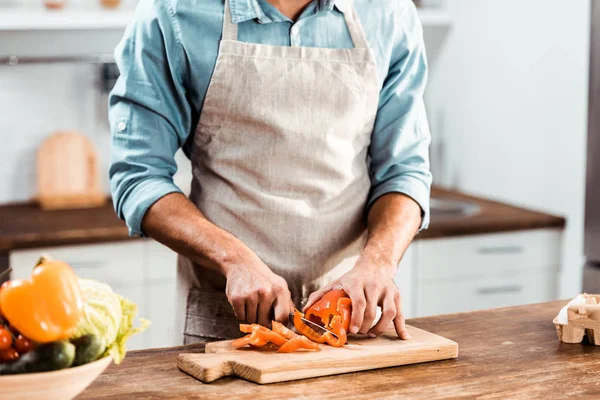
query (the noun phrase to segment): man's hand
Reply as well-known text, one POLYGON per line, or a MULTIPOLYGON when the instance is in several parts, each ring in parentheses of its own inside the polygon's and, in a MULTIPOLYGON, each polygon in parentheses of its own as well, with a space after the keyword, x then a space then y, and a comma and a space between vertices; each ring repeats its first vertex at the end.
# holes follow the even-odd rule
POLYGON ((267 327, 271 321, 271 311, 274 307, 274 319, 287 325, 289 313, 294 308, 286 281, 272 272, 251 249, 230 233, 214 225, 182 194, 174 193, 165 196, 153 204, 144 216, 143 229, 151 237, 206 268, 219 272, 227 278, 226 295, 237 317, 250 323, 257 322, 267 327))
POLYGON ((395 267, 386 269, 372 263, 361 257, 353 269, 335 281, 315 292, 309 298, 305 310, 320 299, 323 295, 332 290, 341 288, 347 293, 352 302, 352 313, 349 332, 353 333, 368 334, 371 338, 382 334, 393 321, 396 332, 401 339, 411 339, 406 329, 405 322, 402 312, 400 294, 393 280, 393 276, 383 271, 395 271, 395 267), (378 322, 373 326, 376 316, 378 305, 382 310, 382 315, 378 322))
POLYGON ((368 216, 368 238, 366 246, 353 269, 338 279, 314 293, 310 296, 305 310, 321 298, 324 294, 333 289, 343 289, 352 301, 352 314, 349 332, 367 334, 373 337, 382 334, 393 321, 398 336, 403 339, 410 339, 402 312, 400 295, 393 279, 397 269, 398 264, 417 231, 421 221, 421 208, 412 198, 400 193, 389 193, 379 198, 372 206, 368 216), (382 316, 375 326, 371 327, 375 319, 378 305, 382 310, 382 316))
POLYGON ((271 271, 255 254, 250 252, 243 263, 237 263, 226 268, 226 295, 238 319, 253 323, 257 322, 261 325, 268 326, 273 318, 277 321, 287 325, 289 314, 294 308, 289 289, 285 280, 271 271), (274 309, 274 315, 270 312, 274 309))

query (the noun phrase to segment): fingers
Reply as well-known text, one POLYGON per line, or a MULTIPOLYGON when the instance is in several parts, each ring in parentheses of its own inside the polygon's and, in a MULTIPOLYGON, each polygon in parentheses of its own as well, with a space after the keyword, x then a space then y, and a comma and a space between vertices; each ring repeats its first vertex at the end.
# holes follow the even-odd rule
POLYGON ((234 311, 235 316, 241 321, 245 321, 246 320, 245 307, 245 300, 242 298, 234 298, 230 303, 234 311))
POLYGON ((306 304, 303 308, 303 312, 305 312, 328 292, 332 289, 332 285, 327 285, 312 293, 309 297, 306 304))
POLYGON ((379 301, 382 295, 381 291, 376 283, 371 283, 365 286, 365 291, 366 305, 365 309, 363 322, 359 330, 359 334, 366 334, 371 328, 374 322, 377 315, 377 308, 379 301))
POLYGON ((269 326, 271 321, 270 314, 274 300, 274 297, 272 291, 268 289, 264 289, 259 292, 258 317, 257 315, 258 324, 267 327, 269 326))
POLYGON ((294 308, 293 302, 291 300, 291 296, 288 291, 287 294, 281 295, 276 298, 273 304, 274 308, 274 319, 278 322, 283 323, 281 324, 287 325, 289 321, 289 314, 294 308))
POLYGON ((245 319, 248 323, 252 324, 257 322, 258 297, 259 296, 251 296, 246 299, 245 304, 245 308, 246 312, 245 319))
POLYGON ((365 295, 362 287, 354 286, 352 287, 344 287, 344 289, 350 298, 352 302, 352 313, 350 325, 350 333, 358 333, 360 328, 363 324, 367 303, 365 295))
POLYGON ((398 335, 401 339, 406 340, 410 339, 411 337, 407 330, 404 317, 402 313, 401 303, 401 299, 400 294, 396 292, 394 297, 394 301, 396 308, 396 315, 393 320, 395 329, 398 335))
POLYGON ((368 334, 371 337, 375 337, 381 335, 390 325, 395 318, 398 311, 394 300, 396 291, 388 289, 384 294, 382 302, 382 315, 377 324, 371 328, 368 334))

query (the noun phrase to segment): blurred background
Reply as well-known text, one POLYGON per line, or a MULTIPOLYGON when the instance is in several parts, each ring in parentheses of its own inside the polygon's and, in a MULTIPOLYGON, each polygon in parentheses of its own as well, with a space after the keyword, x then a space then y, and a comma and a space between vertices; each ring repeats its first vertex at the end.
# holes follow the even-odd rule
MULTIPOLYGON (((403 295, 405 313, 411 317, 514 305, 573 297, 584 290, 598 291, 594 260, 594 232, 600 236, 600 224, 590 219, 600 199, 592 196, 594 172, 600 177, 600 165, 586 164, 588 149, 588 118, 590 77, 592 0, 422 0, 418 2, 431 70, 426 100, 432 134, 431 158, 434 181, 431 228, 418 236, 401 263, 397 279, 403 295), (586 222, 586 192, 590 197, 586 222)), ((11 277, 27 276, 41 252, 71 263, 80 275, 100 279, 140 304, 140 315, 153 321, 149 334, 131 340, 132 348, 157 347, 175 344, 180 337, 172 328, 175 282, 175 254, 149 239, 129 239, 123 223, 117 219, 108 200, 109 129, 107 119, 107 94, 119 74, 112 62, 112 53, 132 15, 136 0, 5 0, 0 0, 0 268, 12 267, 11 277)), ((175 181, 185 191, 189 191, 190 169, 183 155, 178 155, 180 168, 175 181)))

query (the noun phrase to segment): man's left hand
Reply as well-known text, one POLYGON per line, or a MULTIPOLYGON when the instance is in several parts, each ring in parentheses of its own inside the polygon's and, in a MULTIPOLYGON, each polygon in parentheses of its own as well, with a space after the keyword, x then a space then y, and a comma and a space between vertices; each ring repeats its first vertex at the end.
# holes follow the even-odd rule
POLYGON ((307 304, 304 308, 304 312, 328 292, 335 289, 343 289, 352 300, 352 313, 350 327, 350 333, 368 334, 371 338, 381 335, 393 321, 396 332, 401 339, 411 339, 406 327, 401 306, 401 297, 393 278, 396 267, 385 268, 364 258, 360 257, 353 269, 338 279, 310 295, 307 304), (382 315, 378 322, 373 326, 377 313, 378 305, 382 310, 382 315))

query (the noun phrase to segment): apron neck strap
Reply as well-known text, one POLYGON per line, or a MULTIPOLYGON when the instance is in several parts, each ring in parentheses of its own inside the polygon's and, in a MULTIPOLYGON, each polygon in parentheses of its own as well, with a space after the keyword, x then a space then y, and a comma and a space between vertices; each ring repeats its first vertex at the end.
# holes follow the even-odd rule
POLYGON ((222 40, 227 40, 236 41, 238 36, 238 25, 232 22, 229 0, 225 0, 224 13, 223 27, 222 40))
MULTIPOLYGON (((355 48, 368 48, 368 41, 351 0, 345 0, 347 3, 343 13, 347 27, 355 48)), ((236 41, 238 37, 238 24, 232 22, 230 7, 230 0, 225 0, 223 27, 222 40, 227 40, 236 41)))
POLYGON ((359 19, 355 8, 351 0, 344 0, 346 4, 342 11, 344 15, 347 27, 355 48, 368 48, 368 42, 362 26, 359 19))

